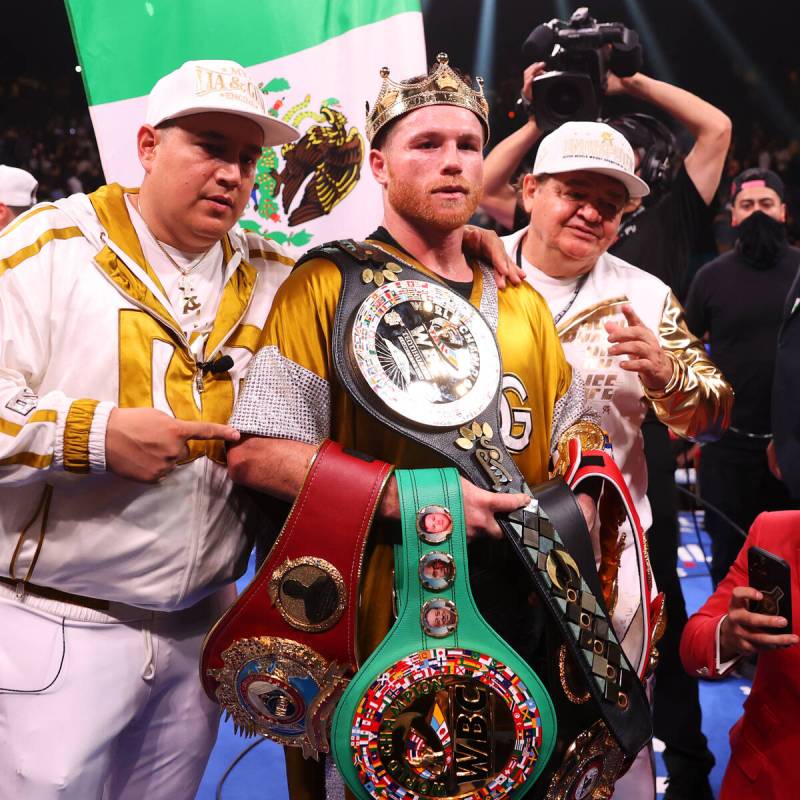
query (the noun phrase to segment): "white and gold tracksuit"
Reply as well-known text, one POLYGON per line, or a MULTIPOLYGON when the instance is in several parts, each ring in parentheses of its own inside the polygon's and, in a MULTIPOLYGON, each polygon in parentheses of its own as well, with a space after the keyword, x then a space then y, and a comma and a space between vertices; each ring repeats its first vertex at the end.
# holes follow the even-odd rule
MULTIPOLYGON (((148 485, 120 478, 105 469, 105 431, 112 408, 155 408, 183 420, 227 422, 273 298, 292 262, 275 244, 234 229, 222 240, 224 286, 211 329, 202 347, 187 340, 131 223, 123 194, 136 192, 111 184, 88 196, 82 194, 34 207, 0 234, 0 576, 17 581, 17 590, 3 582, 0 591, 0 744, 8 734, 15 746, 0 746, 0 772, 21 782, 8 787, 14 797, 41 798, 56 794, 51 780, 66 782, 68 798, 95 796, 92 781, 109 766, 99 740, 123 731, 123 720, 141 711, 142 691, 154 700, 161 675, 187 716, 177 721, 185 730, 180 746, 211 748, 217 710, 202 696, 196 676, 196 660, 204 631, 218 609, 214 596, 243 572, 252 541, 252 514, 228 478, 222 442, 189 441, 189 456, 158 484, 148 485), (108 608, 95 609, 36 595, 36 586, 109 602, 108 608), (234 365, 225 372, 204 374, 197 362, 208 362, 230 355, 234 365), (32 676, 19 666, 32 653, 39 667, 32 676), (56 681, 46 692, 18 693, 43 687, 57 673, 56 681), (192 723, 191 705, 201 708, 203 720, 192 723), (27 747, 48 749, 33 757, 27 747), (53 735, 35 743, 48 727, 53 735), (86 671, 94 659, 98 674, 86 671), (98 708, 85 705, 95 695, 98 708)), ((140 797, 183 796, 156 782, 140 797)), ((175 780, 190 781, 174 763, 175 780)), ((180 748, 165 745, 170 757, 180 748)), ((143 789, 131 779, 131 792, 143 789)))
MULTIPOLYGON (((524 262, 527 281, 543 295, 554 316, 569 304, 556 328, 568 361, 585 378, 587 403, 594 409, 611 442, 614 458, 627 483, 644 531, 651 526, 652 516, 647 495, 647 471, 641 425, 650 405, 660 420, 678 435, 693 439, 715 438, 727 427, 733 396, 730 386, 707 355, 700 341, 690 333, 683 319, 683 310, 666 283, 613 255, 604 252, 580 284, 578 278, 553 279, 524 262), (620 307, 629 303, 639 317, 656 336, 673 365, 673 376, 663 392, 648 392, 636 373, 620 368, 620 357, 609 356, 606 322, 627 323, 620 307)), ((642 601, 638 567, 631 534, 627 532, 620 562, 612 623, 629 657, 639 650, 642 601)), ((629 772, 615 785, 614 800, 647 800, 656 796, 647 747, 629 772)), ((514 260, 528 227, 502 238, 508 254, 514 260)))

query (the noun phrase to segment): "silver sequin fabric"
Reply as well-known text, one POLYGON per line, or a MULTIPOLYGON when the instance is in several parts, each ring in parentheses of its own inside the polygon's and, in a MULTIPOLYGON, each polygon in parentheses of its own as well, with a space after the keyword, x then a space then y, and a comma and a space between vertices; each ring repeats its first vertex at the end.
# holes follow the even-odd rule
POLYGON ((584 379, 579 370, 573 369, 572 381, 566 393, 555 403, 553 411, 553 423, 550 447, 552 453, 556 450, 558 442, 564 431, 579 420, 585 420, 600 425, 599 415, 589 406, 586 396, 584 379))
POLYGON ((291 439, 317 445, 329 435, 331 401, 329 383, 314 373, 283 356, 275 345, 261 348, 253 359, 229 424, 243 433, 275 438, 291 439))

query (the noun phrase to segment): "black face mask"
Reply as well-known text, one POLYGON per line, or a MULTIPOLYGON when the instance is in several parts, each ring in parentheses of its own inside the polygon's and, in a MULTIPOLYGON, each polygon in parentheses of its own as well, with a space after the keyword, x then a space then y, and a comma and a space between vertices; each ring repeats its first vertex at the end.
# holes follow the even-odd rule
POLYGON ((739 251, 746 262, 754 268, 764 270, 773 267, 776 263, 787 243, 785 224, 760 211, 755 211, 737 227, 739 251))

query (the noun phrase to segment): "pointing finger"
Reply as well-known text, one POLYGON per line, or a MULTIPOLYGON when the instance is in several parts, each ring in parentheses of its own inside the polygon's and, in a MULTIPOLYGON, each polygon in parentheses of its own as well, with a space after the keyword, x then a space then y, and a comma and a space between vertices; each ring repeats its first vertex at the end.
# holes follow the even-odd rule
POLYGON ((180 434, 184 440, 213 440, 217 439, 228 442, 234 442, 239 440, 241 434, 236 430, 228 425, 210 422, 182 421, 180 434))
POLYGON ((630 326, 644 326, 643 321, 638 316, 631 305, 626 304, 622 306, 622 312, 624 315, 630 326))

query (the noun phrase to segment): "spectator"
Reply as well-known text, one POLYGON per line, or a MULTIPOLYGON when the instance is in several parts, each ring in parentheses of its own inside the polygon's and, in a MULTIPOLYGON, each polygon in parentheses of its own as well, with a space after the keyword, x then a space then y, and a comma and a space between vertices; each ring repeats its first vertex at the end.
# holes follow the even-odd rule
POLYGON ((693 675, 716 678, 726 675, 743 655, 759 653, 758 663, 752 687, 743 715, 730 731, 731 755, 723 780, 719 800, 783 800, 795 796, 800 778, 800 766, 797 759, 798 743, 797 713, 800 708, 800 652, 798 635, 769 633, 769 629, 785 626, 786 619, 749 612, 748 601, 760 600, 763 595, 748 585, 747 554, 750 547, 761 547, 788 561, 792 568, 792 592, 796 598, 800 590, 797 555, 800 544, 800 511, 759 514, 743 547, 728 573, 702 608, 688 620, 681 642, 681 657, 686 670, 693 675))
MULTIPOLYGON (((767 448, 772 436, 770 404, 777 338, 787 294, 800 265, 800 250, 786 244, 784 190, 780 177, 767 170, 747 169, 734 180, 732 223, 739 233, 736 248, 702 267, 695 278, 687 301, 686 314, 689 327, 699 338, 708 335, 712 356, 733 386, 736 397, 729 431, 719 441, 703 446, 698 483, 703 497, 746 531, 759 512, 792 507, 785 486, 772 476, 767 463, 767 448)), ((708 513, 705 520, 712 547, 711 575, 715 585, 725 576, 741 546, 741 535, 717 514, 708 513)))
MULTIPOLYGON (((610 123, 630 141, 635 151, 638 175, 655 184, 657 190, 644 205, 638 199, 628 204, 616 240, 607 251, 659 278, 680 298, 687 285, 690 251, 708 222, 708 208, 715 195, 730 141, 731 123, 726 114, 690 92, 638 73, 625 79, 608 73, 608 94, 626 94, 656 106, 682 123, 696 140, 680 167, 674 170, 676 152, 670 131, 654 118, 639 114, 623 115, 610 123)), ((666 427, 650 413, 641 426, 647 463, 647 497, 654 516, 648 536, 652 564, 657 586, 666 593, 666 613, 671 622, 659 647, 661 654, 654 695, 654 723, 656 736, 665 741, 665 761, 671 778, 666 797, 704 799, 712 796, 707 776, 714 762, 701 729, 701 714, 697 685, 686 676, 679 663, 678 643, 687 612, 676 570, 678 541, 677 502, 674 478, 675 463, 666 427)), ((486 159, 483 207, 504 225, 520 229, 530 222, 510 182, 511 174, 542 133, 532 117, 521 129, 498 144, 486 159)), ((544 72, 544 63, 535 63, 523 75, 523 97, 531 102, 534 77, 544 72)))
POLYGON ((24 170, 0 164, 0 229, 5 228, 14 218, 28 209, 36 203, 36 195, 38 184, 35 178, 29 173, 24 170))
MULTIPOLYGON (((530 216, 529 226, 503 239, 510 255, 519 257, 526 270, 526 278, 546 299, 569 361, 585 378, 588 397, 610 437, 616 460, 627 482, 645 531, 652 527, 644 444, 640 430, 648 408, 655 407, 658 418, 680 435, 706 439, 718 437, 727 424, 731 402, 730 389, 683 322, 682 310, 669 287, 652 275, 604 252, 614 238, 627 198, 645 196, 649 187, 633 173, 634 151, 620 133, 601 123, 567 122, 541 142, 532 175, 524 177, 523 199, 530 216)), ((671 770, 668 798, 711 798, 706 774, 714 762, 700 729, 700 709, 685 708, 693 685, 680 668, 678 656, 679 630, 663 649, 669 671, 656 673, 656 682, 675 690, 670 704, 656 702, 655 724, 661 721, 671 747, 666 763, 671 770), (675 705, 682 701, 684 729, 675 724, 675 705), (680 699, 677 691, 689 687, 680 699)), ((621 580, 620 597, 611 618, 624 649, 642 638, 634 620, 640 619, 636 604, 624 598, 634 596, 621 580)), ((649 763, 634 766, 617 787, 615 798, 634 797, 643 800, 651 783, 649 763)), ((668 593, 678 586, 675 570, 676 538, 664 548, 660 533, 650 537, 650 553, 665 554, 660 563, 668 593)), ((621 555, 620 576, 626 574, 626 558, 635 552, 630 531, 621 555)), ((678 587, 678 606, 677 626, 685 620, 684 604, 678 587)), ((667 523, 674 523, 674 510, 667 505, 667 523)), ((667 473, 668 489, 674 492, 671 473, 667 473)))

